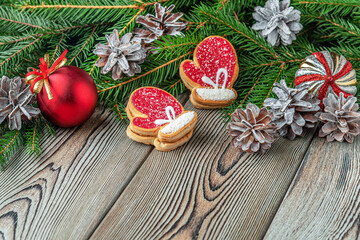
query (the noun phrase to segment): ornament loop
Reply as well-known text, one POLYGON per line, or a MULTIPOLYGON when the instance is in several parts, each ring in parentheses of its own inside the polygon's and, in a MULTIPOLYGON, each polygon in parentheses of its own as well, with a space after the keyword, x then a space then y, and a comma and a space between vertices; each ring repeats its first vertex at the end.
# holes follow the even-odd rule
POLYGON ((31 91, 34 93, 40 93, 43 88, 44 87, 45 87, 49 100, 53 99, 53 96, 51 92, 50 85, 48 79, 49 75, 59 68, 60 68, 66 64, 67 58, 65 58, 66 53, 69 51, 65 50, 58 59, 57 58, 51 67, 50 66, 50 59, 49 54, 44 54, 46 55, 42 58, 40 60, 39 70, 34 68, 28 68, 28 72, 29 71, 26 75, 25 80, 26 84, 31 85, 31 91))

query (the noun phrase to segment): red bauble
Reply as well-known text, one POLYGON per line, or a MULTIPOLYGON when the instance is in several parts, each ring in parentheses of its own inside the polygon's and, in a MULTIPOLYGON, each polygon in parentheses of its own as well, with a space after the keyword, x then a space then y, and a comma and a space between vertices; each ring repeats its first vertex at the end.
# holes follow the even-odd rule
POLYGON ((52 73, 48 78, 53 99, 49 100, 45 87, 41 92, 37 94, 37 99, 38 105, 43 115, 47 120, 56 125, 62 127, 72 127, 80 125, 90 117, 94 111, 97 103, 97 89, 93 80, 86 71, 74 66, 63 66, 52 73))

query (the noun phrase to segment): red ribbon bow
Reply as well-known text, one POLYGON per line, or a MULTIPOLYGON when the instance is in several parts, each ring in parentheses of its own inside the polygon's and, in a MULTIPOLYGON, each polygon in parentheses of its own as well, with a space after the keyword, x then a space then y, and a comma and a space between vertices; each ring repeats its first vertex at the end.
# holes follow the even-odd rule
POLYGON ((50 87, 49 82, 49 78, 48 80, 49 75, 59 68, 65 65, 65 64, 67 60, 65 57, 68 51, 66 49, 57 60, 54 62, 52 66, 50 67, 49 59, 49 55, 47 54, 42 58, 40 60, 39 70, 32 67, 32 71, 28 72, 25 77, 26 84, 31 84, 31 91, 34 93, 39 93, 43 89, 44 85, 49 99, 50 101, 53 97, 50 87))

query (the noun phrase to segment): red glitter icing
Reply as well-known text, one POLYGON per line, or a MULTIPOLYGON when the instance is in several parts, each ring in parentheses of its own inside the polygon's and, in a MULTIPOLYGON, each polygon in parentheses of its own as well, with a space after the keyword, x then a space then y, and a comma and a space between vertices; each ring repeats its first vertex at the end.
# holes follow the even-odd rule
POLYGON ((156 119, 168 119, 165 110, 166 106, 171 106, 174 108, 176 117, 183 112, 181 104, 170 94, 167 92, 157 88, 145 87, 146 88, 141 88, 135 91, 132 96, 131 102, 136 109, 140 112, 147 115, 149 118, 142 118, 138 117, 133 119, 133 124, 136 126, 147 129, 156 128, 161 126, 154 123, 156 119))
MULTIPOLYGON (((194 62, 186 61, 183 65, 183 69, 185 74, 193 81, 205 87, 211 87, 211 86, 202 82, 202 77, 206 75, 208 77, 216 84, 216 75, 219 68, 224 68, 228 70, 228 81, 226 87, 230 87, 231 82, 234 72, 237 59, 236 54, 232 46, 228 41, 223 38, 219 37, 211 37, 206 39, 199 45, 195 54, 200 68, 196 68, 194 62)), ((219 84, 221 87, 224 81, 224 76, 222 73, 219 80, 219 84)))

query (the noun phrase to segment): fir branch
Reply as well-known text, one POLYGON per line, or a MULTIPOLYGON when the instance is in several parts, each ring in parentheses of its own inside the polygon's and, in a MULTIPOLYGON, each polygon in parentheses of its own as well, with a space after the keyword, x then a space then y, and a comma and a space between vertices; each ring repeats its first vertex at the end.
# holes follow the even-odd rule
POLYGON ((22 145, 23 140, 20 133, 20 130, 9 130, 2 134, 2 138, 0 140, 0 145, 2 146, 2 150, 0 152, 0 169, 4 169, 8 160, 13 157, 14 154, 19 150, 22 145))
POLYGON ((41 39, 39 38, 35 40, 22 48, 13 54, 2 62, 0 62, 0 67, 4 64, 9 61, 18 54, 23 51, 29 47, 33 45, 41 39))
POLYGON ((89 24, 79 25, 71 26, 66 28, 60 29, 55 30, 56 33, 54 34, 59 34, 72 30, 82 28, 86 28, 102 26, 106 25, 110 25, 112 23, 108 22, 103 23, 89 24))
POLYGON ((238 16, 235 11, 234 9, 233 12, 233 13, 237 21, 240 23, 239 17, 238 16))
POLYGON ((94 62, 90 71, 89 72, 90 77, 91 76, 96 66, 96 62, 101 58, 99 56, 96 60, 95 62, 94 60, 94 62))
POLYGON ((317 25, 320 25, 319 21, 318 23, 317 23, 310 27, 306 29, 303 29, 298 35, 297 33, 297 37, 299 37, 307 33, 308 32, 313 30, 319 26, 317 25))
POLYGON ((62 4, 54 5, 47 5, 43 3, 40 5, 30 5, 26 4, 22 6, 19 6, 22 10, 27 9, 47 9, 51 8, 58 9, 142 9, 145 7, 154 5, 156 3, 161 3, 169 1, 170 0, 160 0, 156 2, 154 2, 144 3, 140 5, 109 5, 111 6, 103 5, 74 5, 70 4, 60 5, 62 4))
MULTIPOLYGON (((360 33, 358 31, 356 32, 353 30, 351 30, 347 27, 338 22, 334 21, 336 20, 331 20, 322 16, 317 16, 307 14, 303 15, 301 15, 305 17, 312 18, 322 20, 345 31, 346 32, 357 37, 358 38, 360 38, 360 33)), ((354 29, 354 27, 351 28, 354 29)))
POLYGON ((34 127, 33 133, 32 142, 31 148, 34 153, 35 150, 35 140, 37 127, 38 117, 36 117, 34 127))
POLYGON ((241 71, 245 71, 249 70, 253 68, 263 67, 266 66, 270 66, 281 65, 289 63, 300 62, 302 62, 306 59, 292 59, 294 60, 280 61, 273 61, 269 63, 260 64, 256 65, 252 65, 248 67, 240 69, 238 70, 241 71))
POLYGON ((147 72, 136 77, 132 78, 128 80, 115 85, 104 89, 100 89, 99 88, 98 93, 101 93, 112 89, 117 88, 132 82, 148 75, 159 70, 160 69, 165 67, 170 64, 175 62, 193 53, 193 51, 191 51, 187 53, 166 63, 155 68, 147 72))
POLYGON ((170 46, 166 46, 160 49, 162 50, 176 48, 184 46, 192 45, 196 45, 199 43, 194 42, 191 42, 187 43, 175 44, 170 46))
MULTIPOLYGON (((9 69, 13 69, 12 64, 18 64, 24 57, 26 53, 37 47, 32 47, 38 42, 42 39, 47 39, 47 41, 54 36, 61 34, 67 33, 80 29, 92 28, 97 27, 109 25, 111 23, 98 23, 94 24, 90 24, 76 25, 58 29, 54 30, 49 30, 49 32, 45 32, 40 34, 33 35, 37 37, 31 42, 25 42, 11 45, 12 49, 4 49, 9 55, 7 58, 5 53, 3 56, 3 60, 0 64, 1 70, 6 71, 9 69), (31 50, 27 50, 30 46, 31 50)), ((13 75, 20 75, 24 73, 29 65, 17 70, 16 72, 12 72, 13 75)), ((31 55, 35 62, 37 62, 39 57, 34 56, 36 55, 31 55)), ((75 50, 83 48, 84 51, 84 46, 76 46, 79 47, 75 50)), ((40 55, 45 54, 44 50, 40 55)), ((40 51, 45 48, 41 47, 40 51)), ((76 32, 72 32, 73 34, 77 34, 76 32)), ((63 39, 67 36, 62 36, 63 39)), ((33 37, 26 37, 30 39, 33 37)), ((62 41, 59 41, 60 45, 62 41)), ((0 47, 5 45, 0 45, 0 47)), ((1 47, 0 50, 1 52, 1 47)))
POLYGON ((90 24, 71 26, 65 28, 59 29, 57 29, 52 31, 46 32, 42 34, 36 34, 25 37, 20 38, 15 40, 13 40, 6 42, 0 42, 0 45, 10 44, 28 40, 29 39, 33 38, 33 39, 37 38, 41 38, 45 36, 52 35, 62 34, 69 31, 77 29, 94 27, 108 25, 112 23, 99 23, 97 24, 90 24))
POLYGON ((201 13, 202 13, 213 19, 222 24, 233 30, 257 45, 268 52, 275 58, 279 58, 277 54, 272 51, 268 48, 261 44, 253 38, 236 28, 230 25, 226 22, 213 15, 210 14, 204 11, 201 11, 201 13))
POLYGON ((117 102, 114 106, 116 109, 118 114, 122 121, 123 119, 124 121, 124 118, 121 113, 119 107, 118 103, 117 102))
POLYGON ((358 0, 345 0, 347 1, 341 0, 307 0, 309 1, 303 0, 296 0, 292 1, 292 3, 295 7, 306 8, 310 12, 318 12, 322 14, 320 15, 326 15, 324 14, 331 15, 341 16, 343 17, 348 16, 354 13, 359 12, 360 8, 360 5, 358 0))
POLYGON ((19 24, 29 26, 34 28, 43 29, 41 26, 39 26, 27 23, 14 20, 4 18, 0 17, 0 20, 5 21, 6 21, 19 24))
POLYGON ((23 60, 13 69, 16 70, 25 62, 29 62, 33 65, 37 65, 35 63, 25 58, 23 58, 23 60))
POLYGON ((4 153, 14 142, 17 136, 19 135, 20 131, 21 130, 17 130, 12 132, 16 132, 15 133, 13 137, 7 145, 5 146, 4 147, 0 152, 0 155, 4 153))
POLYGON ((254 89, 258 83, 261 78, 263 74, 263 72, 257 79, 251 88, 245 96, 241 101, 239 105, 238 104, 238 108, 242 108, 244 103, 250 95, 251 93, 254 89))
POLYGON ((26 150, 29 155, 30 155, 34 153, 37 155, 41 154, 42 150, 40 144, 41 139, 47 131, 44 131, 46 125, 46 121, 43 121, 41 117, 37 116, 38 117, 34 118, 31 122, 24 126, 23 127, 21 131, 26 141, 25 144, 26 150))
POLYGON ((89 37, 85 42, 84 44, 79 51, 72 59, 69 63, 70 64, 74 61, 77 56, 78 58, 78 56, 89 42, 92 37, 93 37, 96 27, 93 27, 93 29, 89 37))
MULTIPOLYGON (((282 72, 283 72, 284 69, 286 64, 284 63, 280 66, 280 70, 276 78, 269 91, 264 100, 264 101, 268 98, 272 92, 272 90, 274 86, 274 84, 278 81, 280 77, 282 72)), ((261 106, 262 107, 264 103, 265 102, 263 102, 261 106)))
POLYGON ((218 8, 217 12, 218 12, 223 9, 226 5, 227 4, 231 1, 229 0, 221 0, 218 2, 222 5, 220 6, 222 7, 218 8))
POLYGON ((0 5, 0 17, 1 15, 0 24, 0 28, 2 33, 7 33, 14 36, 18 35, 22 35, 24 33, 30 34, 36 31, 42 31, 46 29, 53 29, 57 27, 65 26, 65 20, 61 23, 55 23, 51 21, 45 21, 41 18, 25 12, 21 12, 16 9, 12 7, 0 5))
POLYGON ((116 102, 110 109, 114 114, 116 116, 117 120, 122 121, 126 123, 127 123, 128 119, 127 114, 125 109, 125 105, 121 104, 123 103, 116 102))
POLYGON ((348 58, 349 61, 360 61, 360 58, 350 58, 352 57, 348 58))
POLYGON ((319 1, 299 1, 296 3, 301 4, 310 4, 321 5, 338 6, 357 7, 360 7, 360 4, 349 3, 339 2, 335 2, 319 1))
POLYGON ((170 85, 169 89, 170 87, 170 89, 174 88, 177 84, 181 82, 181 79, 177 80, 174 84, 170 85))
POLYGON ((48 130, 48 131, 51 135, 55 136, 55 132, 54 128, 49 125, 48 121, 44 118, 42 114, 40 114, 40 115, 42 119, 42 120, 46 126, 48 130))
POLYGON ((171 94, 175 96, 177 96, 182 93, 186 91, 187 89, 181 79, 178 79, 174 78, 176 79, 168 80, 164 81, 160 86, 165 90, 169 92, 171 94))
POLYGON ((43 34, 37 34, 35 35, 31 35, 26 37, 22 37, 18 39, 13 40, 5 42, 0 42, 0 45, 12 44, 15 43, 28 40, 29 39, 33 38, 37 38, 43 36, 43 34))
POLYGON ((314 52, 312 51, 305 46, 300 44, 301 43, 295 42, 293 43, 295 44, 305 49, 305 50, 311 54, 314 52))
MULTIPOLYGON (((220 2, 221 6, 217 9, 216 13, 217 13, 222 10, 225 6, 225 5, 231 1, 228 0, 220 0, 220 2)), ((209 20, 207 20, 203 22, 199 22, 199 23, 196 28, 198 29, 204 26, 208 21, 209 20)))
POLYGON ((100 6, 94 5, 74 5, 70 4, 62 5, 46 5, 43 3, 40 5, 31 5, 25 4, 24 6, 20 6, 20 7, 22 10, 29 9, 47 9, 52 8, 59 9, 63 8, 64 9, 127 9, 131 8, 132 9, 137 9, 141 7, 137 5, 130 5, 110 6, 104 6, 98 5, 100 6))
POLYGON ((61 37, 59 42, 56 46, 52 57, 50 61, 51 62, 53 62, 54 59, 59 48, 59 47, 63 40, 65 36, 65 34, 62 34, 62 37, 61 37))
POLYGON ((142 8, 134 15, 133 19, 132 17, 131 19, 119 33, 119 36, 121 36, 121 35, 130 25, 135 19, 136 21, 136 19, 145 9, 146 8, 142 8))

